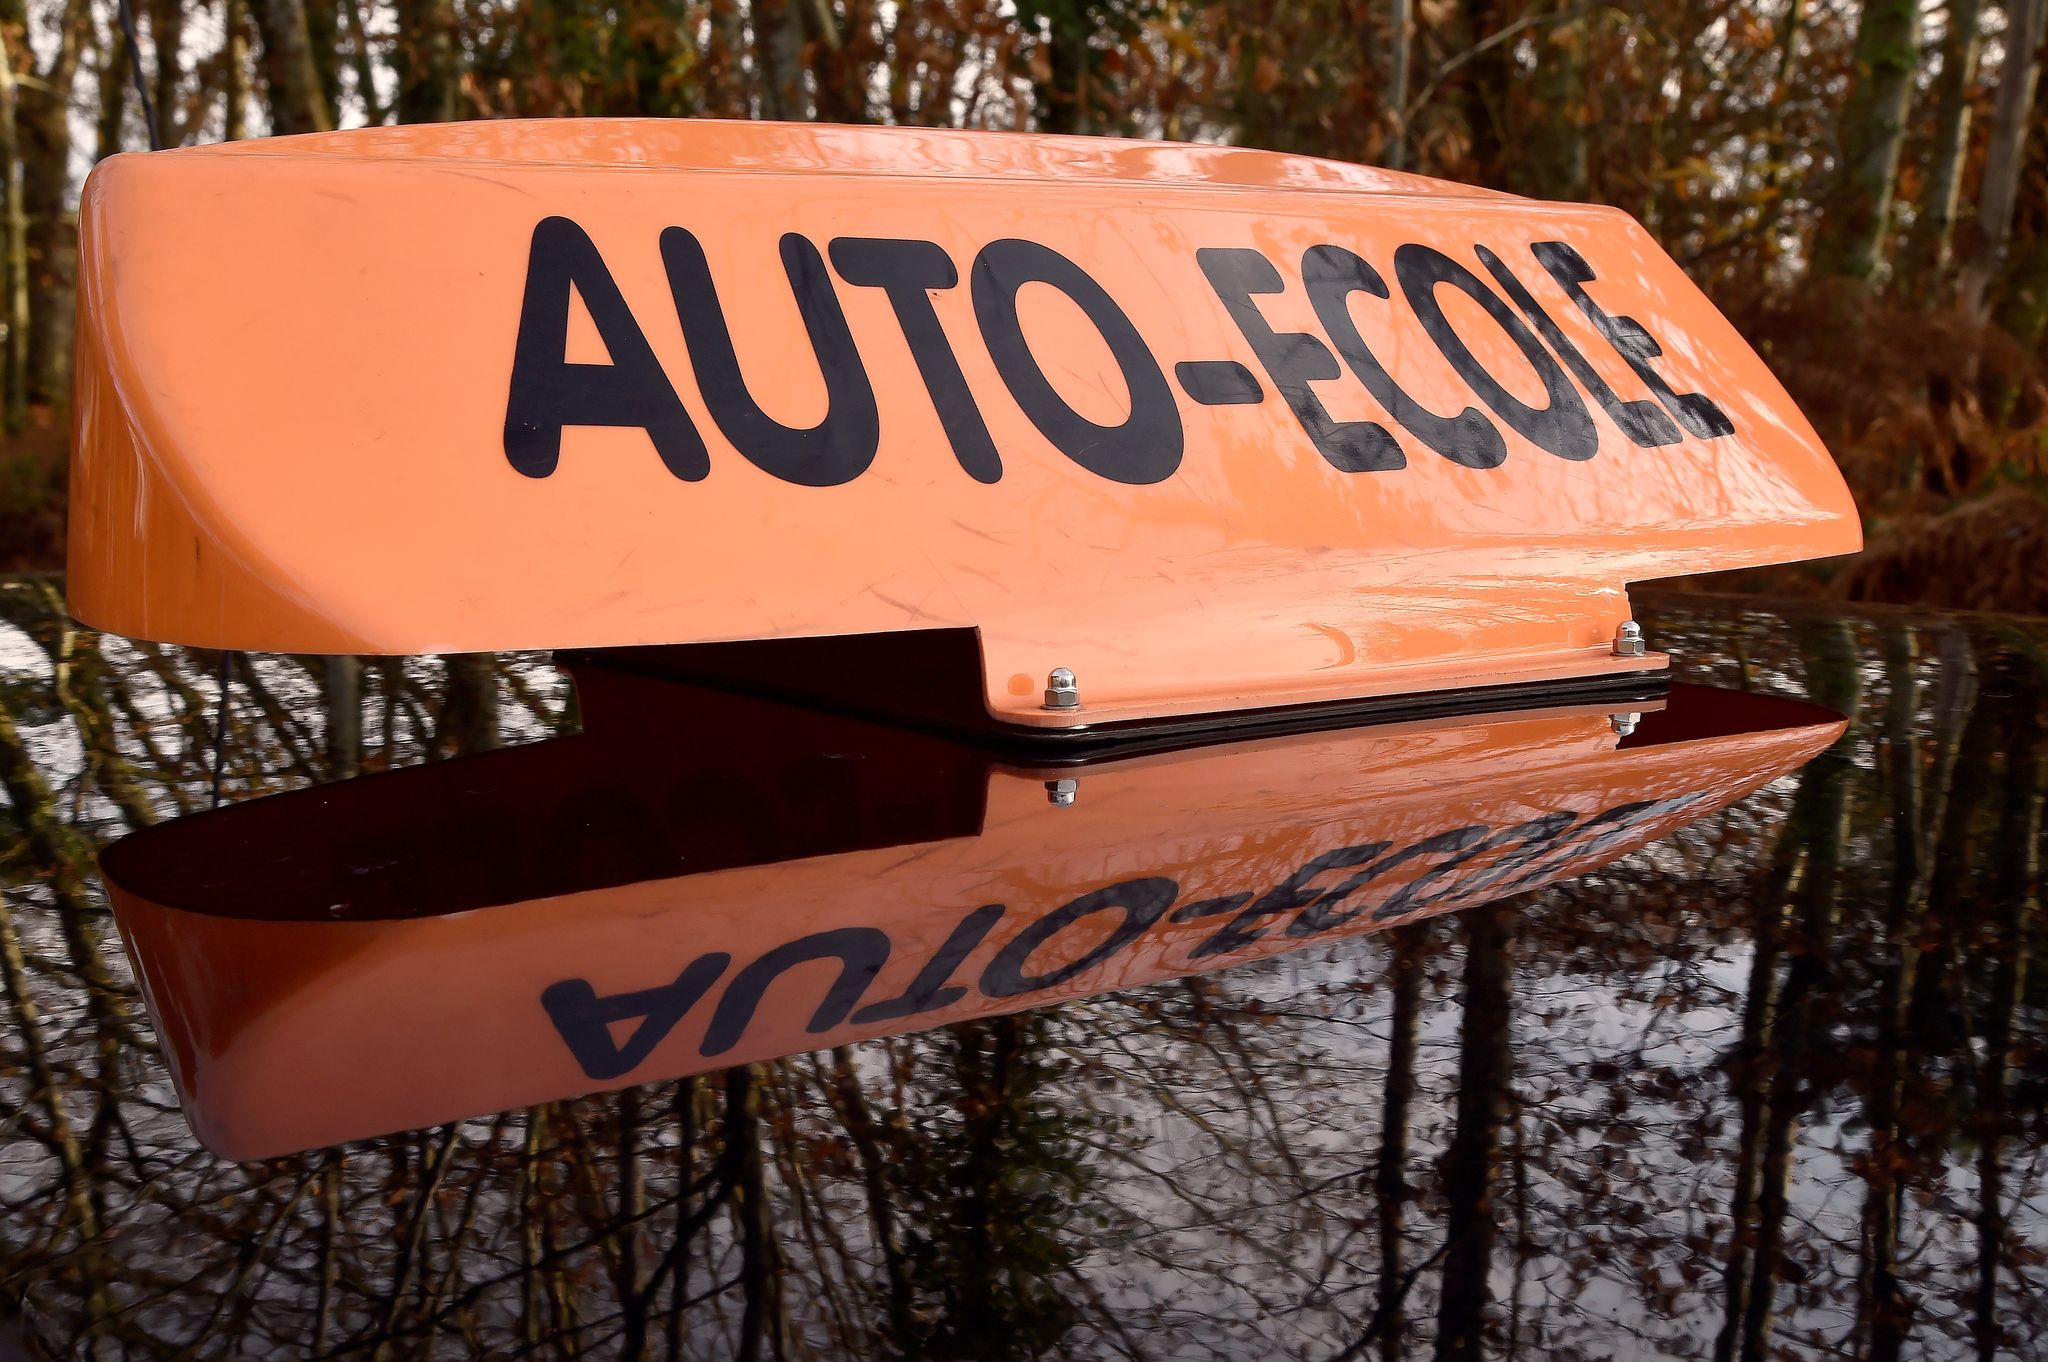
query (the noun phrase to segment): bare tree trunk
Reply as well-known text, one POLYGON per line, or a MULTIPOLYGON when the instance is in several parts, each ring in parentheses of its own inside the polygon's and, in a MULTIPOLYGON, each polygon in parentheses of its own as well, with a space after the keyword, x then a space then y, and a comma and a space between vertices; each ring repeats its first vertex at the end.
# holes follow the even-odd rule
MULTIPOLYGON (((59 1164, 68 1207, 80 1244, 95 1248, 99 1221, 93 1194, 95 1180, 74 1131, 64 1094, 61 1065, 45 1045, 38 1005, 28 982, 26 958, 13 925, 10 904, 0 900, 0 1000, 8 1004, 10 1042, 17 1042, 36 1097, 45 1108, 45 1140, 59 1164)), ((56 821, 49 788, 33 763, 8 710, 0 706, 0 791, 8 796, 34 869, 49 875, 59 915, 76 912, 82 907, 78 869, 65 859, 68 850, 53 833, 56 821)))
POLYGON ((1493 1193, 1500 1135, 1512 1073, 1511 1041, 1514 907, 1496 904, 1474 908, 1462 915, 1467 937, 1456 1130, 1444 1164, 1447 1195, 1445 1254, 1435 1355, 1439 1362, 1478 1362, 1482 1358, 1496 1224, 1493 1193))
POLYGON ((499 732, 497 660, 493 653, 449 654, 442 658, 446 669, 446 684, 442 710, 430 747, 435 756, 447 753, 472 753, 496 748, 500 743, 499 732))
POLYGON ((335 126, 343 122, 341 78, 341 49, 340 32, 342 20, 336 0, 302 0, 307 23, 308 48, 322 102, 335 126))
POLYGON ((118 23, 109 23, 104 42, 97 43, 97 104, 95 162, 122 150, 122 138, 128 88, 127 64, 129 59, 126 37, 118 23))
POLYGON ((1414 28, 1414 0, 1388 0, 1388 39, 1385 102, 1390 128, 1384 159, 1389 169, 1408 170, 1410 155, 1407 114, 1414 28))
POLYGON ((1040 46, 1045 61, 1031 65, 1035 122, 1038 131, 1060 134, 1084 134, 1091 131, 1087 85, 1090 77, 1090 38, 1094 20, 1086 5, 1035 4, 1028 14, 1045 18, 1046 30, 1040 46))
POLYGON ((68 205, 71 177, 72 137, 70 107, 78 65, 92 31, 89 0, 66 0, 53 54, 38 76, 37 86, 22 89, 30 98, 17 98, 17 134, 21 146, 30 297, 30 383, 32 395, 61 410, 69 405, 74 342, 77 240, 68 205))
POLYGON ((1918 960, 1918 928, 1924 900, 1922 868, 1925 825, 1921 812, 1920 753, 1916 730, 1918 701, 1912 631, 1902 628, 1886 631, 1884 646, 1891 691, 1885 728, 1894 856, 1885 937, 1888 959, 1878 982, 1878 1031, 1875 1061, 1865 1106, 1870 1142, 1862 1171, 1865 1187, 1863 1222, 1863 1315, 1867 1316, 1870 1362, 1896 1362, 1911 1322, 1911 1299, 1902 1291, 1897 1274, 1899 1205, 1908 1179, 1908 1152, 1899 1132, 1899 1116, 1907 1067, 1907 1005, 1918 960))
MULTIPOLYGON (((1752 960, 1745 996, 1741 1037, 1728 1071, 1740 1113, 1735 1176, 1729 1211, 1729 1247, 1723 1269, 1723 1321, 1715 1343, 1714 1362, 1733 1362, 1740 1340, 1741 1322, 1747 1313, 1751 1280, 1750 1257, 1754 1244, 1754 1223, 1768 1114, 1768 1070, 1766 1060, 1775 1036, 1778 1008, 1778 965, 1782 955, 1786 911, 1780 873, 1774 865, 1770 886, 1759 896, 1757 920, 1753 929, 1752 960)), ((1779 858, 1786 865, 1781 879, 1789 881, 1796 861, 1785 859, 1786 838, 1781 838, 1779 858)))
POLYGON ((1973 1332, 1980 1360, 1995 1358, 2002 1338, 1996 1311, 1998 1278, 2006 1237, 2003 1141, 2010 1133, 2008 1080, 2019 1012, 2025 989, 2028 936, 2040 911, 2040 857, 2043 787, 2038 745, 2041 732, 2041 683, 2031 661, 2017 656, 2003 663, 2007 673, 1999 687, 2007 713, 2001 734, 2006 766, 1991 887, 1995 914, 1990 945, 1996 959, 1978 1079, 1978 1278, 1973 1307, 1973 1332))
POLYGON ((1589 176, 1588 145, 1580 114, 1585 103, 1584 20, 1565 17, 1577 6, 1574 0, 1554 0, 1554 15, 1531 35, 1538 51, 1531 104, 1538 116, 1517 130, 1516 148, 1508 163, 1509 187, 1541 198, 1578 201, 1587 197, 1589 176))
POLYGON ((245 0, 226 0, 224 8, 224 31, 222 58, 226 68, 224 75, 224 141, 243 140, 247 135, 250 59, 247 33, 248 23, 245 0))
POLYGON ((4 269, 7 327, 5 379, 5 429, 15 435, 25 428, 28 396, 28 359, 29 299, 27 277, 27 228, 23 197, 23 170, 17 122, 18 94, 12 42, 18 31, 0 26, 0 164, 4 164, 4 269))
POLYGON ((743 1304, 738 1356, 741 1362, 756 1362, 766 1342, 771 1357, 783 1356, 782 1315, 773 1228, 766 1202, 766 1180, 760 1146, 759 1077, 757 1065, 740 1065, 726 1073, 725 1148, 726 1183, 731 1189, 732 1213, 737 1220, 741 1249, 740 1282, 743 1304))
POLYGON ((1868 0, 1863 7, 1856 38, 1854 86, 1840 117, 1839 153, 1834 180, 1824 202, 1812 266, 1817 274, 1870 280, 1882 261, 1919 51, 1919 18, 1916 0, 1868 0))
POLYGON ((740 118, 751 113, 744 67, 745 35, 739 0, 709 0, 709 40, 706 47, 702 85, 703 112, 711 116, 740 118))
POLYGON ((870 1228, 883 1262, 890 1337, 895 1347, 907 1354, 915 1345, 910 1284, 904 1266, 902 1249, 889 1200, 887 1157, 882 1146, 883 1129, 870 1112, 852 1065, 851 1049, 843 1046, 831 1050, 831 1097, 859 1158, 870 1228))
MULTIPOLYGON (((1758 916, 1741 1040, 1728 1069, 1742 1113, 1724 1280, 1724 1317, 1713 1351, 1717 1362, 1740 1356, 1751 1362, 1764 1356, 1770 1329, 1796 1119, 1806 1098, 1806 1065, 1814 1025, 1814 995, 1824 980, 1855 757, 1853 730, 1805 768, 1757 896, 1758 916)), ((1844 624, 1818 624, 1803 644, 1814 699, 1853 717, 1860 694, 1859 653, 1844 624)))
POLYGON ((322 94, 312 54, 307 16, 302 0, 253 0, 251 10, 262 46, 262 69, 272 133, 284 135, 332 130, 332 115, 322 94))
POLYGON ((450 122, 457 117, 459 85, 458 67, 457 16, 451 0, 398 0, 398 39, 392 50, 392 63, 397 79, 395 107, 398 122, 404 123, 450 122))
POLYGON ((1383 1091, 1381 1148, 1374 1177, 1380 1237, 1380 1276, 1375 1314, 1381 1362, 1400 1362, 1405 1344, 1403 1303, 1406 1291, 1403 1268, 1409 1147, 1408 1130, 1414 1089, 1424 944, 1430 929, 1426 924, 1410 924, 1394 929, 1390 972, 1393 996, 1387 1077, 1383 1091))
POLYGON ((323 700, 326 718, 326 753, 330 777, 338 780, 354 778, 360 771, 362 736, 362 671, 360 659, 352 656, 330 656, 320 659, 323 700))
POLYGON ((808 0, 754 0, 753 9, 755 50, 762 98, 761 117, 772 120, 803 121, 810 117, 802 59, 805 38, 804 7, 808 0))
POLYGON ((1508 149, 1515 141, 1511 126, 1514 85, 1520 74, 1514 59, 1513 42, 1500 39, 1500 32, 1516 19, 1506 0, 1464 0, 1446 15, 1446 21, 1430 24, 1433 34, 1453 51, 1467 56, 1453 86, 1455 101, 1462 107, 1470 136, 1471 169, 1481 183, 1499 184, 1510 160, 1508 149))
POLYGON ((2010 0, 2006 8, 2009 21, 1990 138, 1980 185, 1974 246, 1960 271, 1958 293, 1961 305, 1972 317, 1987 317, 1989 295, 2004 268, 2025 157, 2026 138, 2037 87, 2044 21, 2048 21, 2048 0, 2010 0))
POLYGON ((380 104, 372 54, 360 3, 356 0, 338 0, 341 22, 350 46, 352 68, 355 78, 357 97, 361 101, 366 125, 375 126, 383 123, 386 112, 380 104))
POLYGON ((1917 216, 1901 263, 1900 276, 1924 298, 1938 297, 1944 290, 1944 278, 1950 265, 1953 231, 1968 147, 1971 118, 1970 91, 1979 53, 1981 0, 1951 0, 1947 7, 1947 29, 1941 45, 1942 65, 1934 90, 1936 106, 1932 149, 1917 216))
POLYGON ((1918 935, 1922 955, 1908 1004, 1909 1066, 1949 1047, 1962 1044, 1955 1021, 1966 1010, 1955 996, 1960 927, 1975 920, 1978 905, 1969 887, 1979 837, 1976 815, 1986 797, 1981 774, 1993 766, 2002 740, 1994 696, 1987 685, 1970 712, 1957 745, 1955 786, 1935 830, 1922 928, 1918 935))
MULTIPOLYGON (((1770 1356, 1776 1277, 1783 1254, 1785 1224, 1790 1214, 1789 1184, 1801 1116, 1813 1096, 1813 1056, 1823 1043, 1827 1023, 1823 995, 1831 982, 1834 930, 1856 762, 1851 737, 1847 734, 1806 769, 1815 794, 1807 809, 1813 821, 1797 833, 1806 858, 1791 904, 1798 924, 1798 949, 1789 953, 1775 1036, 1776 1066, 1769 1079, 1768 1118, 1759 1186, 1751 1278, 1741 1324, 1743 1362, 1763 1362, 1770 1356)), ((1845 622, 1817 624, 1806 647, 1809 684, 1817 700, 1853 717, 1860 692, 1860 654, 1845 622)))
POLYGON ((1782 184, 1788 169, 1788 159, 1784 150, 1787 143, 1787 96, 1800 72, 1798 39, 1808 20, 1808 0, 1791 0, 1776 40, 1776 70, 1772 80, 1768 132, 1773 168, 1771 182, 1774 186, 1782 184))
MULTIPOLYGON (((1996 322, 2030 351, 2037 350, 2048 333, 2048 222, 2044 222, 2006 277, 2001 293, 2003 298, 1996 309, 1996 322)), ((2001 421, 2006 413, 2001 409, 1993 414, 2001 421)))
POLYGON ((844 0, 843 13, 835 11, 831 0, 800 0, 809 7, 808 18, 818 37, 810 45, 812 74, 817 94, 816 116, 822 121, 846 124, 868 123, 868 77, 877 54, 873 49, 872 32, 873 18, 863 0, 844 0))
POLYGON ((152 100, 160 139, 163 147, 175 147, 183 142, 187 131, 179 112, 182 106, 179 90, 183 71, 181 54, 184 38, 183 0, 157 0, 149 12, 155 63, 152 100))

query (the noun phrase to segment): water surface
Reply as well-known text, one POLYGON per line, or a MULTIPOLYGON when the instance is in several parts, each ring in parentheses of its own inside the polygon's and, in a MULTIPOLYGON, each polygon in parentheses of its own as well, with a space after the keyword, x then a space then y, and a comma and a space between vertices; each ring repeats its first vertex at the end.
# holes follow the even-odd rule
MULTIPOLYGON (((1640 611, 1653 644, 1681 654, 1680 675, 1735 690, 1814 699, 1852 718, 1842 741, 1799 771, 1614 863, 1539 892, 1210 973, 262 1162, 236 1165, 204 1152, 186 1126, 92 867, 96 847, 209 801, 215 656, 141 646, 66 625, 53 582, 0 586, 0 974, 0 1345, 66 1357, 684 1357, 1179 1358, 2040 1356, 2048 1248, 2043 992, 2027 962, 2041 947, 2041 720, 2048 624, 1658 596, 1640 611)), ((546 737, 578 726, 575 695, 541 656, 369 661, 354 678, 309 659, 262 657, 237 668, 222 788, 229 800, 546 737)))

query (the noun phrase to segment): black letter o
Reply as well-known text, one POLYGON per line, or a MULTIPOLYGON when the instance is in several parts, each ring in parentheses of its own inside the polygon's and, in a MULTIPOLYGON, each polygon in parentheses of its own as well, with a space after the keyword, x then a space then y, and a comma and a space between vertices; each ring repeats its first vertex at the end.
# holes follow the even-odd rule
POLYGON ((1159 482, 1176 471, 1184 449, 1184 433, 1176 403, 1163 372, 1131 322, 1105 290, 1075 263, 1048 247, 1022 239, 1002 239, 989 244, 978 254, 971 272, 971 293, 979 326, 998 371, 1018 404, 1042 434, 1071 459, 1097 475, 1133 486, 1159 482), (1101 426, 1074 412, 1046 378, 1026 342, 1018 319, 1017 294, 1024 285, 1035 282, 1052 285, 1078 305, 1107 343, 1127 385, 1132 410, 1122 425, 1101 426))
POLYGON ((981 991, 989 997, 1004 998, 1055 986, 1078 976, 1123 949, 1155 923, 1179 895, 1178 882, 1161 876, 1125 881, 1084 894, 1021 930, 990 962, 980 980, 981 991), (1026 975, 1024 968, 1033 954, 1053 937, 1084 917, 1111 908, 1121 909, 1125 918, 1112 934, 1079 959, 1039 975, 1026 975))
POLYGON ((1598 452, 1598 433, 1580 395, 1558 363, 1517 314, 1468 268, 1432 247, 1411 243, 1397 249, 1394 264, 1404 295, 1428 334, 1468 385, 1508 424, 1535 444, 1560 457, 1582 462, 1598 452), (1548 392, 1549 406, 1542 408, 1528 406, 1503 387, 1479 362, 1449 322, 1436 299, 1436 288, 1446 283, 1475 300, 1515 343, 1548 392))

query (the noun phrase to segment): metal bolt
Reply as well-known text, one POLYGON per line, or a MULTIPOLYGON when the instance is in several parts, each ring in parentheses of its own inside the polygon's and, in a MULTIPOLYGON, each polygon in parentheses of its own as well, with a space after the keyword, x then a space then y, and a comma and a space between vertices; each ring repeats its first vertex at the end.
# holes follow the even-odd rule
POLYGON ((1638 727, 1641 717, 1639 713, 1630 712, 1611 714, 1611 721, 1614 732, 1619 736, 1626 737, 1632 734, 1638 727))
POLYGON ((1044 782, 1049 799, 1054 806, 1065 807, 1073 805, 1076 801, 1078 790, 1078 780, 1071 778, 1063 778, 1044 782))
POLYGON ((1646 647, 1640 626, 1631 620, 1622 623, 1617 629, 1613 644, 1613 655, 1620 657, 1641 657, 1646 655, 1646 647))
POLYGON ((1051 671, 1044 694, 1043 709, 1048 710, 1067 710, 1080 708, 1080 700, 1074 674, 1069 668, 1059 667, 1051 671))

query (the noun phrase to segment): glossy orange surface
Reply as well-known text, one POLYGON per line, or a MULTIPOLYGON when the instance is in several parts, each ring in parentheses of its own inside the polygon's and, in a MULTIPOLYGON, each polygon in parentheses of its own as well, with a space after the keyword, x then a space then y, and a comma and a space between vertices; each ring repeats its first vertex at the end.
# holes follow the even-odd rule
POLYGON ((697 744, 626 722, 581 736, 253 802, 139 833, 106 852, 102 870, 192 1126, 218 1153, 256 1157, 1057 1001, 1241 962, 1534 888, 1604 863, 1793 769, 1840 735, 1842 723, 1817 706, 1681 687, 1626 740, 1602 709, 1552 710, 1305 734, 1071 767, 1022 769, 918 736, 654 683, 599 677, 625 712, 693 712, 697 744), (1069 806, 1051 798, 1060 779, 1075 782, 1069 806))
POLYGON ((1612 209, 1535 203, 1367 168, 1245 150, 924 130, 571 120, 383 129, 108 158, 84 189, 70 592, 80 619, 128 635, 255 650, 389 653, 668 643, 962 626, 980 630, 987 707, 1013 723, 1061 725, 1658 666, 1607 653, 1633 581, 1854 551, 1860 525, 1835 464, 1760 360, 1638 224, 1612 209), (1079 674, 1085 713, 1043 715, 1043 678, 1060 665, 1079 674))

